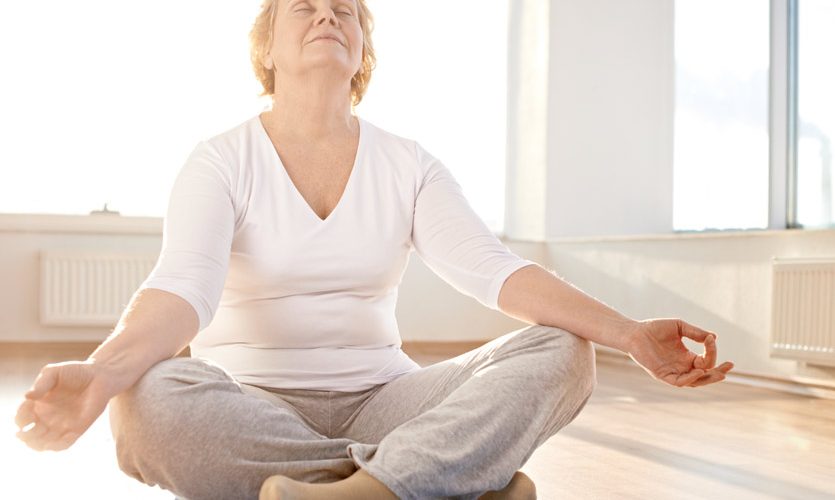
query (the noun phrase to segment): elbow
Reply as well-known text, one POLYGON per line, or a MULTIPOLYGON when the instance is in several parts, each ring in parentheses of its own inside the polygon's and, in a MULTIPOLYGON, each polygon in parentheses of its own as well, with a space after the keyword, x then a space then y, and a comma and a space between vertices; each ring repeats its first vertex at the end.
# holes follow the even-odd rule
POLYGON ((536 285, 537 277, 543 273, 550 274, 538 265, 528 265, 513 272, 505 281, 498 294, 497 306, 500 311, 510 317, 533 324, 538 324, 535 312, 537 300, 536 285))

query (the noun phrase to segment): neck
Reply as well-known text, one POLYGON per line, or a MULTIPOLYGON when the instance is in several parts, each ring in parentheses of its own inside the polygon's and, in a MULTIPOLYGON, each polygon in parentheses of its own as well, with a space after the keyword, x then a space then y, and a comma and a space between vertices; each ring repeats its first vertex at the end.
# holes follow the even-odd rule
POLYGON ((347 84, 327 78, 302 81, 283 78, 273 97, 272 110, 262 114, 262 118, 273 131, 287 140, 311 142, 310 141, 326 140, 353 134, 357 128, 351 111, 350 80, 347 84))

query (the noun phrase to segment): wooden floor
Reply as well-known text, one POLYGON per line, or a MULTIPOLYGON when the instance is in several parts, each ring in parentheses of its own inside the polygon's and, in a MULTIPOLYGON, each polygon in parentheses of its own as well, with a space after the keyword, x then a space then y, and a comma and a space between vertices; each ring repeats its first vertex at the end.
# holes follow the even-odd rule
MULTIPOLYGON (((536 451, 521 469, 534 479, 540 499, 814 499, 835 498, 835 401, 788 394, 734 383, 732 376, 719 384, 698 388, 679 389, 653 380, 631 361, 598 353, 598 387, 580 415, 536 451)), ((4 347, 0 346, 0 498, 19 499, 64 498, 107 499, 173 499, 173 495, 160 489, 148 487, 124 475, 117 467, 106 412, 72 448, 61 452, 35 452, 16 439, 13 418, 17 404, 43 363, 82 358, 95 346, 4 347)), ((412 348, 403 347, 422 366, 462 353, 461 346, 444 351, 412 348)))

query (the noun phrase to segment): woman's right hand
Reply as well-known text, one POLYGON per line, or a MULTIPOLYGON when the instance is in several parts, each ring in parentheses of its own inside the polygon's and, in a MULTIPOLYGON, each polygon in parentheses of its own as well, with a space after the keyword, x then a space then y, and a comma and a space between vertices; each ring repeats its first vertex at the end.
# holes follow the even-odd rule
POLYGON ((32 387, 25 395, 25 400, 20 404, 15 419, 17 425, 21 430, 15 435, 33 449, 40 451, 47 450, 60 451, 68 448, 88 429, 103 412, 110 398, 114 395, 112 387, 108 387, 108 377, 102 374, 99 366, 89 361, 71 361, 44 365, 32 387))

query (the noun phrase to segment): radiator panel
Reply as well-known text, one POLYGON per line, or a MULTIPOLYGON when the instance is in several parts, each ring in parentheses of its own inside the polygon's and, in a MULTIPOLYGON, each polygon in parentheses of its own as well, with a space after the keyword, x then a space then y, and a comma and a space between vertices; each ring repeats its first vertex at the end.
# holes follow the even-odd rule
POLYGON ((772 313, 770 343, 770 356, 797 360, 815 364, 835 366, 835 259, 774 259, 772 266, 772 313))
POLYGON ((86 251, 50 251, 41 251, 40 260, 40 324, 50 326, 115 326, 133 294, 153 269, 158 256, 149 254, 86 251))

